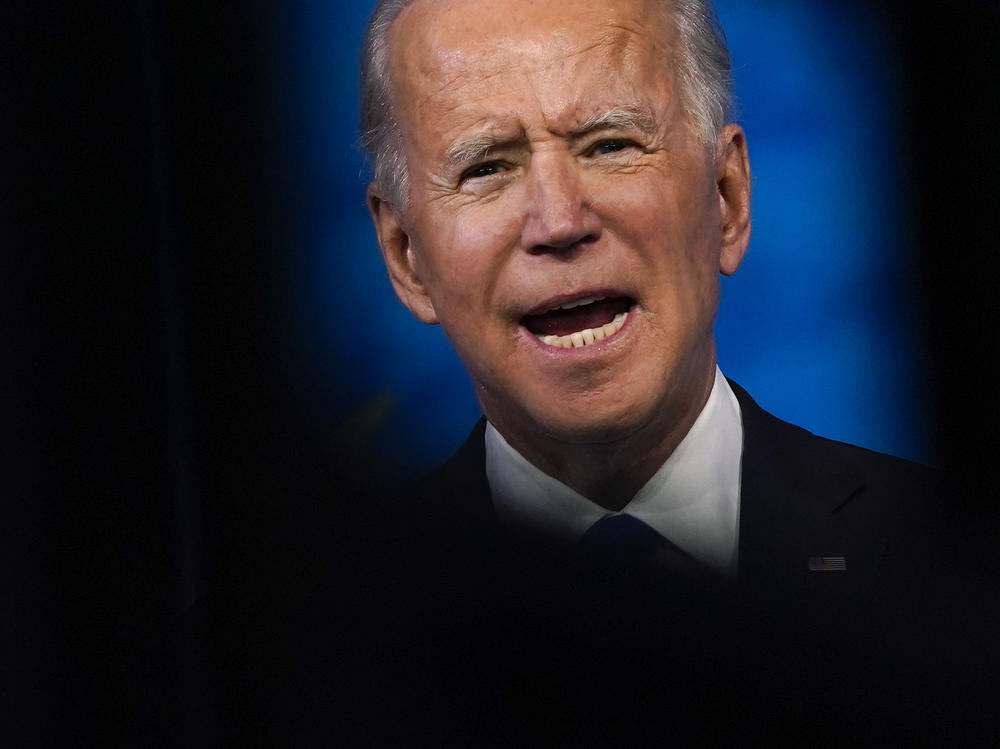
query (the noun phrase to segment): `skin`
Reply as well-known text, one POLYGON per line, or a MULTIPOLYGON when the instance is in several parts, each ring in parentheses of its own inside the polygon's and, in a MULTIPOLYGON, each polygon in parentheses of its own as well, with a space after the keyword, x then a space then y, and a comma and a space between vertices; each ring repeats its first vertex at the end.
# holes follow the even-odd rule
POLYGON ((724 127, 713 149, 700 142, 684 111, 672 62, 674 29, 661 3, 623 0, 419 0, 403 12, 390 29, 390 65, 395 109, 401 129, 411 185, 407 206, 392 206, 373 185, 367 198, 379 241, 398 298, 423 322, 442 325, 473 378, 484 413, 510 444, 539 468, 609 509, 621 509, 669 456, 701 412, 715 378, 715 347, 712 329, 719 298, 719 275, 737 271, 750 236, 750 172, 744 133, 736 124, 724 127), (630 296, 636 302, 619 333, 587 348, 563 349, 544 345, 520 324, 526 312, 597 294, 630 296), (626 121, 585 128, 607 111, 627 112, 626 121))

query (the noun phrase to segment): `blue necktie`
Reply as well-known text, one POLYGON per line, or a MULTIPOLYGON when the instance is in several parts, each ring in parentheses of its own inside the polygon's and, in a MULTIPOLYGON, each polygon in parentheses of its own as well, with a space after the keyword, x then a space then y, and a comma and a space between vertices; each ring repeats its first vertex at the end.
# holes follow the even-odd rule
POLYGON ((642 521, 628 514, 607 515, 590 527, 580 541, 581 550, 594 562, 614 567, 619 572, 645 567, 692 574, 700 571, 700 565, 687 553, 642 521))
POLYGON ((612 555, 627 563, 640 563, 653 555, 660 541, 666 540, 659 534, 644 522, 628 514, 607 515, 592 525, 583 536, 580 542, 585 549, 598 553, 612 555))

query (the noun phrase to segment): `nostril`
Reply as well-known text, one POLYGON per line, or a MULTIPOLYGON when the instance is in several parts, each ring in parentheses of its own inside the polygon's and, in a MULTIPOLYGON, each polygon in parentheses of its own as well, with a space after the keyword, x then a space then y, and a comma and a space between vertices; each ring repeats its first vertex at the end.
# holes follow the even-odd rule
POLYGON ((555 253, 566 254, 574 254, 595 243, 599 237, 599 233, 594 232, 581 235, 577 233, 551 237, 549 242, 537 243, 528 247, 528 251, 537 254, 551 254, 555 253))

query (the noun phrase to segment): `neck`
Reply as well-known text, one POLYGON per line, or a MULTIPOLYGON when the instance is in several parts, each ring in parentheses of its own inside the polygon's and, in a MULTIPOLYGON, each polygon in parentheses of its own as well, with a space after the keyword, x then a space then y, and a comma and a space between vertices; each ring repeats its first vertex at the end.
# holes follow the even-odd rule
POLYGON ((686 435, 704 408, 715 381, 715 359, 705 379, 700 377, 676 403, 667 404, 644 424, 627 434, 590 442, 564 441, 536 433, 520 433, 516 430, 504 430, 494 422, 510 445, 541 470, 608 510, 617 511, 625 507, 628 503, 666 461, 686 435))

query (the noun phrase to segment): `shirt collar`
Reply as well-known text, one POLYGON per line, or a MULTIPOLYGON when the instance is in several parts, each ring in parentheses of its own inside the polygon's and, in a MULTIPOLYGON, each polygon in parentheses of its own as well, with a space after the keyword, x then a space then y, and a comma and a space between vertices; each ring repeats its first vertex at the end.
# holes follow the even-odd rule
MULTIPOLYGON (((640 519, 701 562, 721 572, 736 573, 738 541, 740 469, 743 435, 740 406, 726 380, 717 366, 714 385, 706 403, 693 425, 666 461, 621 511, 640 519)), ((579 540, 594 522, 612 513, 537 468, 507 443, 492 424, 487 424, 485 438, 487 476, 496 513, 503 524, 546 534, 571 542, 579 540)))

